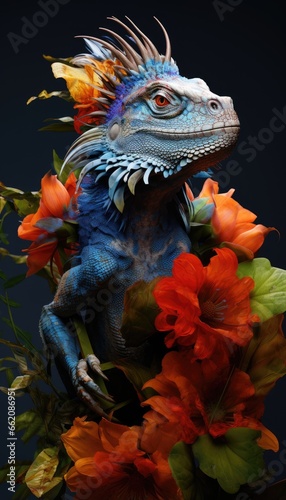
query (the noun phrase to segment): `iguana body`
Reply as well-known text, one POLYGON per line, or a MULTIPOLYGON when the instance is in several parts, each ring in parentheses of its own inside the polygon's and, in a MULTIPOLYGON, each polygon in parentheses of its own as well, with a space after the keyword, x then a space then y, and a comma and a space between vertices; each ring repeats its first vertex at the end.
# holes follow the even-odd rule
MULTIPOLYGON (((115 57, 118 61, 117 80, 101 75, 106 85, 106 93, 99 103, 100 124, 81 135, 68 152, 66 161, 83 168, 81 172, 78 221, 79 225, 80 250, 71 268, 63 275, 52 303, 44 307, 41 319, 41 330, 45 343, 53 347, 62 366, 67 372, 77 393, 93 409, 100 412, 96 399, 99 390, 87 373, 87 365, 81 361, 79 365, 79 347, 75 336, 71 335, 67 325, 70 317, 80 315, 86 322, 94 352, 101 362, 136 355, 136 349, 126 349, 120 332, 125 290, 139 280, 149 281, 158 276, 171 274, 173 261, 181 253, 192 249, 188 233, 183 223, 178 198, 186 181, 199 171, 206 170, 229 154, 237 139, 239 123, 230 98, 214 95, 201 79, 189 80, 179 75, 178 68, 171 57, 169 41, 165 29, 166 55, 160 55, 148 38, 135 27, 133 31, 115 19, 133 38, 132 46, 119 36, 108 30, 119 45, 94 38, 89 44, 90 49, 96 51, 87 58, 115 57)), ((79 66, 84 65, 85 55, 80 55, 77 60, 79 66)), ((97 370, 95 359, 90 357, 91 368, 97 370)))

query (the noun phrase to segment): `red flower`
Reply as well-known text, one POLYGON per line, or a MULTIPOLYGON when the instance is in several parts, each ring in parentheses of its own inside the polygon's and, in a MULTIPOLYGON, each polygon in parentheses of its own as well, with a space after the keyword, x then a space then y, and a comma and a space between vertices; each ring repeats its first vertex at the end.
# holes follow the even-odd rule
POLYGON ((171 424, 177 433, 177 441, 182 440, 190 444, 194 442, 198 436, 208 433, 215 438, 222 436, 232 427, 247 427, 260 430, 262 434, 262 438, 259 444, 277 451, 278 442, 275 436, 261 424, 260 419, 263 413, 263 406, 261 398, 255 398, 255 390, 248 374, 236 368, 231 368, 229 363, 222 364, 219 355, 212 360, 208 359, 201 362, 193 361, 192 349, 178 352, 171 352, 165 355, 162 364, 162 372, 146 383, 143 388, 152 387, 159 395, 153 396, 144 402, 143 406, 150 405, 153 410, 145 415, 149 419, 155 418, 155 412, 162 416, 160 425, 163 429, 171 424))
POLYGON ((186 346, 194 345, 194 351, 197 358, 202 359, 210 356, 218 341, 228 339, 241 346, 246 344, 252 338, 252 330, 249 322, 251 317, 250 300, 249 295, 254 285, 254 281, 249 276, 239 279, 236 275, 238 264, 236 256, 232 250, 224 248, 216 250, 217 255, 211 258, 209 265, 204 267, 197 256, 187 253, 180 254, 174 261, 172 277, 162 278, 156 285, 154 291, 155 299, 161 310, 155 321, 155 325, 158 330, 169 332, 165 338, 166 345, 170 348, 176 343, 186 346))
MULTIPOLYGON (((18 236, 23 239, 29 240, 33 242, 28 249, 24 250, 28 252, 27 264, 29 268, 27 277, 37 272, 41 269, 52 259, 55 263, 61 275, 63 272, 63 266, 58 249, 60 243, 60 239, 56 231, 61 228, 64 220, 69 218, 74 209, 74 205, 77 195, 75 195, 76 187, 76 178, 74 173, 70 174, 64 186, 58 179, 56 175, 52 175, 48 173, 42 178, 41 185, 41 189, 42 195, 37 213, 26 215, 18 229, 18 236)), ((61 243, 65 254, 68 258, 73 251, 66 244, 65 237, 62 237, 61 243)))
POLYGON ((98 424, 94 422, 86 422, 84 418, 76 418, 71 429, 62 435, 62 440, 68 454, 74 462, 74 466, 66 474, 65 479, 70 490, 77 493, 76 498, 80 499, 83 492, 86 499, 100 498, 114 500, 131 500, 135 498, 139 500, 178 500, 182 498, 171 473, 166 456, 154 449, 151 453, 142 450, 140 445, 143 429, 138 426, 129 427, 112 423, 104 419, 98 424))

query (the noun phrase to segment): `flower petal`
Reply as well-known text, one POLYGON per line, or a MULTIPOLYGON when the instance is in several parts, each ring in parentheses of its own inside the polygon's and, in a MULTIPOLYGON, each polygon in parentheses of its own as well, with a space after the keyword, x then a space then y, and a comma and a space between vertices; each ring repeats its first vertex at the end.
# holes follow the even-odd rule
POLYGON ((27 277, 38 272, 41 269, 47 264, 53 255, 57 247, 57 238, 52 238, 42 244, 37 244, 36 242, 32 243, 28 249, 27 248, 28 253, 27 262, 28 268, 27 277))
POLYGON ((99 85, 101 81, 100 78, 95 71, 90 72, 91 67, 87 66, 87 65, 83 68, 78 68, 63 64, 59 62, 52 63, 52 70, 55 78, 63 78, 66 82, 69 91, 74 101, 79 102, 84 102, 99 94, 99 92, 94 87, 94 85, 99 85))
POLYGON ((199 258, 192 254, 188 253, 182 253, 174 260, 173 267, 173 273, 174 279, 180 282, 181 284, 186 286, 191 289, 194 293, 198 293, 199 290, 203 282, 204 278, 203 266, 199 258))
POLYGON ((275 452, 279 452, 279 443, 277 437, 268 429, 261 423, 260 422, 259 428, 261 431, 261 437, 257 439, 257 444, 262 448, 267 450, 271 450, 275 452))
POLYGON ((90 457, 94 456, 95 451, 103 449, 99 435, 98 424, 92 421, 85 420, 85 417, 77 417, 74 421, 72 427, 65 433, 60 436, 63 442, 67 452, 71 459, 75 462, 81 458, 90 457))
POLYGON ((75 194, 77 185, 77 180, 75 175, 74 172, 71 172, 68 177, 66 181, 64 186, 68 193, 71 199, 75 194))
MULTIPOLYGON (((246 231, 245 230, 236 236, 234 238, 233 242, 238 245, 243 246, 250 249, 254 253, 258 252, 257 251, 262 245, 266 236, 272 231, 276 229, 273 227, 266 227, 260 224, 258 224, 246 231)), ((236 227, 239 229, 239 226, 236 227)))
POLYGON ((70 197, 68 192, 63 184, 58 180, 56 175, 52 175, 48 172, 42 179, 41 183, 42 191, 42 201, 45 206, 50 212, 50 214, 61 219, 70 202, 70 197))

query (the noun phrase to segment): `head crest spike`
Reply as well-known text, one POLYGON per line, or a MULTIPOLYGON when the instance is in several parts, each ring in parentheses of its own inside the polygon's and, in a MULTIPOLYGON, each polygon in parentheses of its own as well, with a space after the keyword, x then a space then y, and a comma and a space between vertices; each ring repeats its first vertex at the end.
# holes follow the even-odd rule
POLYGON ((113 31, 106 28, 100 28, 100 29, 109 33, 120 43, 123 49, 125 49, 126 56, 137 65, 142 64, 142 59, 140 56, 123 38, 113 31))
MULTIPOLYGON (((160 55, 157 49, 153 43, 151 41, 135 24, 131 19, 126 16, 126 18, 136 29, 141 36, 145 43, 145 46, 148 53, 148 58, 152 58, 152 57, 157 61, 161 60, 160 59, 160 55)), ((147 58, 143 61, 146 62, 147 58)))
POLYGON ((165 60, 170 62, 171 60, 171 47, 170 40, 168 34, 166 30, 160 21, 154 16, 154 18, 160 26, 163 31, 165 37, 166 45, 165 60))
MULTIPOLYGON (((139 50, 141 55, 144 62, 146 62, 146 60, 150 59, 150 55, 146 49, 146 48, 139 38, 129 27, 129 26, 118 19, 114 16, 106 18, 110 19, 116 22, 126 30, 133 39, 135 42, 139 50)), ((135 27, 142 37, 144 39, 143 34, 131 20, 127 17, 125 18, 135 27)))

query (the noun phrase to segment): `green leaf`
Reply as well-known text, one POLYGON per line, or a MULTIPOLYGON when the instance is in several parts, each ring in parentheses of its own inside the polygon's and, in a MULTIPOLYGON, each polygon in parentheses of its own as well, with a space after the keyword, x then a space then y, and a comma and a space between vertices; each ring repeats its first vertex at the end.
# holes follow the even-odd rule
POLYGON ((198 461, 200 469, 207 475, 212 478, 217 480, 222 489, 228 493, 236 493, 239 489, 241 485, 254 481, 260 477, 261 471, 265 467, 263 459, 263 450, 258 446, 256 441, 260 436, 260 432, 249 428, 232 428, 225 434, 224 439, 220 438, 214 439, 208 434, 200 436, 192 446, 195 457, 198 461))
MULTIPOLYGON (((24 374, 27 372, 28 368, 27 361, 24 355, 22 350, 14 348, 13 351, 14 357, 16 362, 17 362, 20 373, 24 374)), ((30 352, 30 356, 32 357, 33 356, 32 352, 30 352)))
POLYGON ((9 243, 9 241, 7 237, 7 234, 2 231, 0 227, 0 240, 2 244, 8 245, 9 243))
POLYGON ((24 194, 23 198, 19 199, 15 198, 13 200, 14 205, 17 212, 21 217, 25 217, 26 215, 33 214, 38 210, 40 198, 38 194, 36 195, 33 193, 24 193, 24 194))
POLYGON ((13 381, 10 387, 16 390, 21 389, 28 387, 31 383, 33 381, 34 377, 30 375, 23 375, 21 376, 17 376, 13 381))
POLYGON ((34 346, 31 341, 32 335, 28 332, 26 332, 19 327, 17 327, 12 319, 4 317, 2 317, 2 321, 6 323, 13 331, 18 342, 25 345, 25 347, 29 347, 31 350, 35 351, 36 348, 34 346))
POLYGON ((189 446, 183 442, 177 442, 173 447, 169 455, 169 465, 171 469, 174 478, 176 482, 182 493, 184 500, 203 500, 202 494, 199 490, 196 483, 196 475, 193 458, 190 446, 189 446))
POLYGON ((60 58, 44 54, 43 57, 45 60, 51 63, 56 62, 60 62, 67 65, 74 67, 74 63, 73 65, 72 62, 73 58, 72 57, 64 58, 60 58))
MULTIPOLYGON (((207 197, 203 198, 198 198, 192 201, 191 206, 190 220, 190 224, 193 225, 193 221, 194 222, 201 224, 206 224, 210 221, 213 214, 215 208, 214 203, 209 203, 209 199, 210 198, 207 197)), ((211 234, 211 229, 210 232, 211 234)))
MULTIPOLYGON (((0 270, 0 279, 5 280, 7 279, 5 273, 4 272, 0 270)), ((0 249, 1 251, 1 247, 0 249)), ((1 256, 1 252, 0 254, 1 256)))
POLYGON ((231 242, 223 242, 219 244, 219 248, 228 248, 232 250, 236 255, 239 263, 240 262, 249 261, 253 259, 254 255, 252 251, 248 248, 242 245, 239 245, 235 243, 231 242))
POLYGON ((2 357, 0 360, 0 366, 2 366, 5 360, 6 361, 10 361, 16 363, 17 361, 11 356, 4 356, 6 357, 2 357))
POLYGON ((278 379, 286 374, 286 340, 282 330, 283 314, 271 318, 254 329, 253 337, 248 345, 245 349, 240 367, 240 369, 248 373, 255 388, 256 395, 264 397, 272 388, 278 379))
POLYGON ((1 196, 0 197, 0 213, 4 210, 6 203, 6 199, 1 196))
POLYGON ((53 150, 53 163, 54 169, 59 179, 62 183, 62 180, 60 176, 60 172, 63 164, 63 160, 59 157, 55 150, 53 150))
MULTIPOLYGON (((31 341, 31 334, 23 330, 15 325, 9 302, 7 304, 9 318, 2 317, 2 321, 4 321, 13 331, 16 338, 19 343, 20 344, 24 344, 24 346, 28 348, 32 351, 36 351, 35 347, 31 341)), ((9 347, 13 348, 11 343, 9 347)), ((0 342, 3 342, 2 338, 0 342)), ((6 294, 7 298, 9 297, 6 294)))
POLYGON ((257 314, 262 322, 267 320, 273 316, 282 313, 286 312, 286 270, 278 268, 272 267, 270 261, 265 258, 256 258, 249 262, 243 262, 239 264, 237 274, 241 278, 245 276, 249 276, 253 278, 255 286, 250 295, 251 307, 253 313, 257 314))
POLYGON ((17 485, 17 489, 14 494, 12 500, 25 500, 30 498, 31 493, 29 489, 26 484, 22 483, 24 484, 17 485))
POLYGON ((6 199, 10 199, 14 197, 15 196, 21 196, 25 193, 21 190, 16 188, 10 187, 5 186, 1 181, 0 183, 0 192, 2 197, 6 199))
POLYGON ((7 201, 12 202, 14 206, 14 210, 21 216, 25 216, 32 213, 36 212, 39 206, 40 198, 40 192, 24 192, 18 189, 10 187, 5 186, 0 182, 0 192, 2 197, 7 201))
POLYGON ((153 295, 153 291, 156 284, 161 278, 159 277, 151 281, 152 282, 139 281, 127 289, 124 299, 124 308, 121 331, 122 335, 126 342, 126 347, 137 347, 143 343, 146 339, 156 332, 155 326, 154 325, 155 319, 159 312, 159 308, 153 295))
POLYGON ((10 387, 15 377, 12 369, 11 368, 7 368, 6 371, 6 375, 8 387, 10 387))
POLYGON ((64 496, 60 495, 64 482, 63 478, 61 481, 57 481, 55 486, 46 492, 41 498, 44 500, 56 500, 63 497, 64 496))
MULTIPOLYGON (((3 209, 3 211, 5 207, 5 211, 1 219, 0 220, 0 241, 6 245, 10 244, 9 243, 9 241, 7 235, 4 231, 3 229, 4 221, 11 211, 10 203, 5 201, 5 205, 3 209)), ((0 182, 0 186, 1 188, 1 184, 0 182)), ((1 199, 2 200, 3 200, 2 196, 1 199)))
MULTIPOLYGON (((2 338, 0 338, 0 342, 8 347, 14 352, 14 349, 17 353, 20 352, 24 353, 29 356, 30 354, 30 353, 27 347, 18 344, 2 338)), ((3 318, 1 319, 5 320, 5 318, 3 318)))
POLYGON ((43 419, 40 416, 33 408, 21 414, 16 416, 16 426, 17 432, 21 430, 26 430, 21 438, 24 443, 28 442, 33 436, 37 434, 41 436, 45 435, 45 431, 43 419))
POLYGON ((20 274, 22 275, 18 275, 11 278, 6 281, 5 281, 3 285, 5 289, 10 288, 14 286, 19 283, 20 283, 25 280, 26 276, 26 274, 20 274))
POLYGON ((54 122, 50 124, 40 128, 39 131, 43 131, 60 132, 74 132, 74 129, 73 120, 68 122, 62 121, 60 120, 62 119, 51 119, 53 118, 49 119, 54 122))
MULTIPOLYGON (((61 171, 63 163, 63 161, 57 154, 55 150, 53 150, 53 161, 54 169, 57 174, 59 180, 60 180, 64 185, 69 175, 73 169, 74 165, 70 163, 66 164, 64 169, 61 171)), ((73 122, 73 118, 72 121, 72 128, 74 131, 73 122)), ((75 173, 76 175, 76 170, 75 173)))
POLYGON ((0 247, 0 256, 3 257, 9 257, 17 264, 22 264, 26 263, 27 257, 26 255, 18 255, 10 254, 10 252, 6 249, 2 247, 0 247))
POLYGON ((0 295, 0 300, 7 305, 9 305, 11 307, 20 307, 20 304, 10 299, 6 296, 0 295))
POLYGON ((74 317, 73 321, 74 327, 77 335, 81 350, 82 357, 85 358, 90 354, 94 354, 92 346, 86 329, 84 323, 79 319, 74 317))
MULTIPOLYGON (((24 474, 25 474, 31 463, 21 462, 20 461, 15 464, 15 475, 17 480, 19 481, 19 478, 24 474)), ((7 480, 7 472, 8 474, 11 466, 8 464, 4 465, 6 466, 1 467, 0 472, 0 483, 6 482, 7 480)), ((14 500, 14 496, 13 499, 14 500)))

